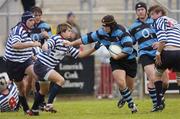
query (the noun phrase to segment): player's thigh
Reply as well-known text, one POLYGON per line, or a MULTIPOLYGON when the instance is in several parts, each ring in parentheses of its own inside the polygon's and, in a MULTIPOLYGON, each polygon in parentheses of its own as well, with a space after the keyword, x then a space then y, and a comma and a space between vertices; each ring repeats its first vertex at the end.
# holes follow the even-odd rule
POLYGON ((64 84, 64 79, 59 73, 52 69, 52 70, 49 71, 49 73, 48 80, 53 82, 61 86, 64 84))

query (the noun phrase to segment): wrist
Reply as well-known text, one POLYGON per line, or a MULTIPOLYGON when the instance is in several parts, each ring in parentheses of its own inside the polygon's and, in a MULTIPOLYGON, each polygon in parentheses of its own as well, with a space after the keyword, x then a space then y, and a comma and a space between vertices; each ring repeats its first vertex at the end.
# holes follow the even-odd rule
POLYGON ((161 53, 162 52, 156 51, 156 55, 160 55, 161 53))

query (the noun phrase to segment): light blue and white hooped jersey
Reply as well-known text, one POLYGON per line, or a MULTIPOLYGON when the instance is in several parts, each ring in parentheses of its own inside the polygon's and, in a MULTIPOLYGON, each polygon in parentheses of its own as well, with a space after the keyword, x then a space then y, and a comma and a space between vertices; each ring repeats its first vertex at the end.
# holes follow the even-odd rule
POLYGON ((16 85, 14 84, 16 83, 10 83, 8 86, 9 93, 6 95, 0 93, 0 110, 1 112, 5 112, 16 111, 19 100, 18 93, 19 95, 19 92, 16 85))
POLYGON ((77 58, 79 53, 79 50, 73 47, 69 46, 64 46, 63 43, 64 39, 59 35, 55 35, 53 36, 49 39, 47 41, 48 46, 48 50, 49 51, 45 52, 44 51, 37 55, 39 61, 45 65, 51 68, 53 68, 67 55, 69 55, 73 57, 73 58, 77 58))
POLYGON ((158 41, 165 41, 165 45, 168 46, 173 46, 180 47, 180 24, 178 24, 176 20, 173 19, 166 16, 161 16, 163 17, 159 17, 154 23, 155 24, 153 24, 156 30, 156 34, 157 34, 158 41))
POLYGON ((10 30, 9 36, 7 42, 5 51, 5 55, 4 58, 14 62, 24 62, 32 56, 32 47, 21 49, 16 49, 12 47, 14 43, 20 42, 24 43, 33 42, 29 35, 29 32, 28 32, 23 24, 24 23, 18 23, 17 25, 10 30))
POLYGON ((134 44, 137 43, 138 43, 138 54, 139 56, 146 55, 154 57, 156 52, 156 49, 152 49, 154 48, 152 47, 154 43, 158 41, 157 38, 155 29, 153 28, 153 24, 154 20, 150 18, 148 18, 143 22, 138 19, 136 19, 134 23, 128 28, 133 40, 134 44))

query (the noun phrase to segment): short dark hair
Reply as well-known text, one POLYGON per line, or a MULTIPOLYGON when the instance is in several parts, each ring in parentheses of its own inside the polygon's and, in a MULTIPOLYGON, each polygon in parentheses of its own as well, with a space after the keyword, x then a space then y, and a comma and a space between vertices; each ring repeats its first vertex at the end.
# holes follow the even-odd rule
POLYGON ((67 32, 65 31, 69 28, 72 29, 71 25, 67 23, 63 23, 58 25, 56 30, 56 34, 59 34, 63 32, 67 32))
POLYGON ((151 6, 148 10, 149 15, 151 12, 159 13, 160 11, 162 14, 162 16, 166 16, 167 15, 166 11, 162 6, 158 5, 155 5, 151 6))
POLYGON ((36 12, 42 14, 42 9, 39 7, 35 6, 31 8, 31 12, 34 13, 36 12))
POLYGON ((74 16, 76 15, 72 12, 70 12, 67 14, 67 18, 72 17, 70 16, 74 16))

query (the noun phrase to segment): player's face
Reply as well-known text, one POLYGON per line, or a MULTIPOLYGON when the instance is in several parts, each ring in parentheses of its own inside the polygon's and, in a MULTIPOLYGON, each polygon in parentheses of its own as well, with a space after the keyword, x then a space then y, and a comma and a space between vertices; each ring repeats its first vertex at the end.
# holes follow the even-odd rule
POLYGON ((37 24, 41 21, 42 15, 41 13, 36 12, 34 13, 35 19, 35 23, 37 24))
POLYGON ((26 26, 30 29, 32 29, 35 23, 35 22, 34 18, 31 18, 26 21, 26 26))
POLYGON ((105 31, 105 32, 110 33, 111 32, 111 28, 108 26, 103 26, 103 27, 105 31))
POLYGON ((70 28, 69 28, 62 34, 65 39, 67 39, 71 38, 71 34, 72 32, 70 28))
POLYGON ((147 12, 145 8, 141 7, 139 8, 137 8, 136 13, 139 19, 143 19, 146 18, 147 14, 147 12))
POLYGON ((152 19, 156 19, 160 17, 161 16, 162 16, 161 12, 157 13, 153 11, 151 13, 150 11, 150 16, 152 19))

